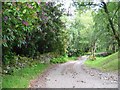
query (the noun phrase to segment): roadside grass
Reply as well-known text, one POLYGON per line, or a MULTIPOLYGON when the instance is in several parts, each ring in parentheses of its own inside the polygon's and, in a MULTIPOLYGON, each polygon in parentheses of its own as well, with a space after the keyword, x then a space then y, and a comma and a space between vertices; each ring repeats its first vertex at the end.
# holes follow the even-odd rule
POLYGON ((117 64, 120 64, 120 61, 118 59, 118 53, 118 52, 111 55, 104 57, 96 57, 96 60, 87 60, 85 63, 85 65, 89 66, 89 67, 98 69, 102 71, 115 71, 119 69, 120 69, 120 67, 118 67, 119 65, 117 64))
POLYGON ((76 60, 78 58, 76 57, 70 57, 60 56, 62 57, 55 58, 49 61, 54 64, 60 63, 64 63, 69 61, 76 60))
POLYGON ((34 79, 35 78, 47 68, 51 65, 47 64, 38 64, 36 65, 35 65, 31 67, 30 66, 22 69, 21 70, 17 70, 11 75, 3 75, 2 84, 2 88, 28 88, 28 87, 30 80, 34 79))

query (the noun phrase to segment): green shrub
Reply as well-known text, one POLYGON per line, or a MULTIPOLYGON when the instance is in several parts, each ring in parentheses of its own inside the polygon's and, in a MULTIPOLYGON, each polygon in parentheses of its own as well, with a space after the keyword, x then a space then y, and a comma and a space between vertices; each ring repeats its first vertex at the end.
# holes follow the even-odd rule
POLYGON ((64 63, 71 60, 76 60, 76 57, 68 57, 62 56, 58 58, 54 58, 50 60, 50 62, 55 64, 60 63, 64 63))
MULTIPOLYGON (((16 56, 12 55, 14 56, 10 56, 13 58, 10 58, 10 57, 6 55, 7 58, 6 59, 10 62, 3 64, 3 74, 12 74, 16 69, 20 70, 18 69, 22 69, 28 66, 33 66, 39 63, 50 63, 50 61, 51 59, 59 57, 59 55, 53 52, 52 53, 48 53, 42 54, 39 53, 37 57, 36 55, 36 59, 35 57, 34 59, 29 57, 30 58, 23 56, 18 56, 20 55, 16 56)), ((63 60, 66 58, 62 57, 57 59, 62 59, 60 60, 56 60, 59 62, 57 62, 53 60, 54 63, 63 63, 67 61, 63 60)))

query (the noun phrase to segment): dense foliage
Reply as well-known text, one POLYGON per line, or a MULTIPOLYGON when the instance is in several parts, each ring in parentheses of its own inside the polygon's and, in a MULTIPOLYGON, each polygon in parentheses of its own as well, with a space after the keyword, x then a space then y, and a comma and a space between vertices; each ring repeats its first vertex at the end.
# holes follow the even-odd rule
POLYGON ((6 62, 10 62, 6 60, 12 58, 13 54, 29 56, 29 57, 37 55, 37 52, 43 53, 50 52, 57 52, 61 54, 64 54, 65 50, 64 52, 65 45, 64 47, 64 40, 65 38, 63 28, 64 30, 64 24, 61 20, 60 18, 62 15, 62 9, 59 9, 60 6, 61 8, 61 4, 57 4, 57 5, 53 2, 43 2, 39 3, 31 2, 24 3, 20 2, 19 3, 13 2, 5 3, 3 3, 3 8, 2 6, 3 12, 3 19, 2 17, 3 22, 2 24, 3 34, 2 39, 3 37, 3 61, 6 62), (5 60, 7 61, 4 61, 5 60))
MULTIPOLYGON (((118 51, 118 47, 120 46, 120 41, 119 36, 120 38, 120 32, 118 28, 118 14, 120 7, 118 4, 120 3, 118 2, 99 2, 99 4, 97 4, 93 2, 74 2, 74 4, 78 10, 77 10, 79 14, 75 19, 75 23, 71 26, 77 29, 73 30, 74 29, 70 29, 75 33, 76 31, 74 30, 77 30, 81 33, 78 34, 81 35, 77 38, 78 40, 75 44, 76 46, 76 43, 79 43, 76 47, 78 47, 80 48, 76 48, 78 49, 82 48, 82 52, 88 50, 86 51, 90 51, 92 56, 95 57, 95 52, 104 52, 113 53, 117 51, 118 51), (82 42, 81 45, 79 42, 82 42), (84 21, 84 22, 81 21, 85 20, 84 21), (87 44, 84 44, 85 43, 87 44)), ((77 32, 74 36, 74 38, 77 36, 77 32)), ((76 41, 75 40, 75 39, 72 40, 76 41)), ((73 42, 72 45, 74 45, 73 42)))

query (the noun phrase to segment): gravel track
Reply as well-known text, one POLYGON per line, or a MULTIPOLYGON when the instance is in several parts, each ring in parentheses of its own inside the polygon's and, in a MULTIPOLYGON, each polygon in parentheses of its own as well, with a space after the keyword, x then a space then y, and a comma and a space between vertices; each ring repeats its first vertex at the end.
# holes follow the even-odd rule
POLYGON ((80 57, 77 61, 70 61, 66 63, 62 64, 56 65, 47 70, 43 75, 41 75, 36 79, 31 81, 29 87, 32 88, 118 88, 118 76, 117 72, 115 73, 105 72, 107 73, 103 72, 97 70, 88 68, 89 67, 84 66, 84 62, 87 60, 88 56, 84 56, 80 57))

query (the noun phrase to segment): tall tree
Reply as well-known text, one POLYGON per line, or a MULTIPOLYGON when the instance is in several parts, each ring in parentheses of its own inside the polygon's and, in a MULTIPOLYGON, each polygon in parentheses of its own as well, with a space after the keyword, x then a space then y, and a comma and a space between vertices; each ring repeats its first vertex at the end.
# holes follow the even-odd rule
MULTIPOLYGON (((104 2, 102 2, 104 10, 107 15, 108 20, 112 31, 116 40, 117 40, 119 48, 120 46, 120 37, 119 32, 118 34, 115 28, 113 23, 113 19, 117 11, 118 12, 120 8, 120 5, 118 5, 118 7, 113 15, 113 18, 112 16, 111 18, 109 13, 111 12, 108 11, 107 4, 104 2)), ((118 3, 120 3, 119 1, 118 3)))

